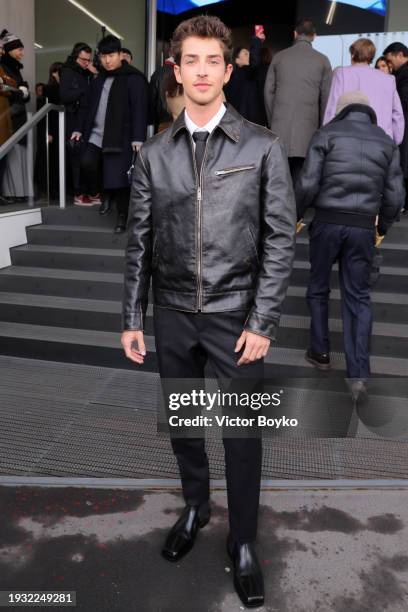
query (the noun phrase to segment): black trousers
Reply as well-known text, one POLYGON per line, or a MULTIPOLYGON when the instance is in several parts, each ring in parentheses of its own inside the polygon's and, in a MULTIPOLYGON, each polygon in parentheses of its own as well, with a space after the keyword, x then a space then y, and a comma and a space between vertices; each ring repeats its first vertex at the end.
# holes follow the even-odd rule
MULTIPOLYGON (((232 379, 237 378, 263 379, 264 373, 263 360, 240 366, 235 365, 243 351, 234 354, 235 345, 243 329, 247 311, 238 311, 219 313, 190 313, 154 306, 154 327, 157 356, 161 378, 186 378, 203 379, 207 360, 218 378, 232 379)), ((224 444, 230 531, 234 540, 240 544, 256 540, 262 461, 262 442, 260 438, 231 438, 223 437, 224 444)), ((198 505, 207 503, 209 499, 209 467, 204 438, 170 438, 179 467, 185 504, 198 505)))
POLYGON ((300 157, 289 157, 288 159, 290 171, 292 179, 293 187, 295 187, 297 181, 300 174, 302 170, 305 159, 306 158, 300 157))
POLYGON ((67 145, 67 163, 68 171, 70 174, 70 178, 72 182, 72 189, 75 196, 87 194, 88 190, 83 181, 81 175, 81 152, 79 144, 77 149, 73 149, 71 146, 67 145))
MULTIPOLYGON (((87 143, 84 150, 81 161, 81 178, 88 186, 89 195, 94 196, 101 192, 102 180, 102 149, 91 143, 87 143)), ((124 213, 127 218, 128 213, 130 193, 130 188, 124 188, 105 190, 105 194, 110 197, 116 205, 118 213, 124 213)))
POLYGON ((344 345, 348 378, 368 378, 370 374, 370 345, 372 329, 372 312, 370 300, 370 273, 375 252, 375 230, 371 229, 324 223, 315 219, 309 227, 310 239, 310 247, 309 251, 311 267, 307 296, 311 317, 311 337, 310 348, 317 353, 329 353, 330 349, 328 324, 329 312, 330 276, 333 264, 338 260, 344 345))

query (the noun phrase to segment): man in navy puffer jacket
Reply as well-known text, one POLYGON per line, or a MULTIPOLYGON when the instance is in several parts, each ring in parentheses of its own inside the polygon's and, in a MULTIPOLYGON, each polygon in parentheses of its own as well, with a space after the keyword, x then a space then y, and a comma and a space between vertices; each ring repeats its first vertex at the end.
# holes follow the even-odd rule
POLYGON ((369 277, 376 244, 376 235, 383 236, 399 215, 404 203, 404 190, 398 148, 387 134, 376 125, 376 116, 366 96, 360 92, 346 92, 338 100, 336 117, 313 136, 302 172, 296 186, 297 213, 298 220, 302 219, 306 209, 312 205, 315 209, 315 216, 309 228, 311 269, 307 297, 311 318, 310 344, 305 358, 320 370, 330 369, 330 354, 328 320, 328 305, 330 289, 330 275, 333 264, 338 261, 343 323, 344 343, 348 376, 351 380, 351 389, 354 400, 366 393, 365 382, 370 374, 369 353, 372 322, 369 288, 369 277))

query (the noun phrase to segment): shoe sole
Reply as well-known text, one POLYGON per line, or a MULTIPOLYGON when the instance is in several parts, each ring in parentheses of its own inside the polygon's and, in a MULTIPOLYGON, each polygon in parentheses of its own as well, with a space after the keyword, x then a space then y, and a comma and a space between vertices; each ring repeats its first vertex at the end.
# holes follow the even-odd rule
POLYGON ((306 354, 305 356, 305 360, 309 362, 311 364, 317 369, 318 369, 322 371, 327 371, 331 369, 331 364, 322 364, 310 357, 306 354))
MULTIPOLYGON (((186 546, 181 554, 175 556, 167 553, 166 549, 162 549, 161 554, 167 561, 174 563, 179 561, 188 554, 193 547, 197 536, 198 532, 197 533, 193 541, 192 541, 186 546)), ((199 529, 201 529, 208 524, 210 520, 210 516, 199 523, 199 529)))

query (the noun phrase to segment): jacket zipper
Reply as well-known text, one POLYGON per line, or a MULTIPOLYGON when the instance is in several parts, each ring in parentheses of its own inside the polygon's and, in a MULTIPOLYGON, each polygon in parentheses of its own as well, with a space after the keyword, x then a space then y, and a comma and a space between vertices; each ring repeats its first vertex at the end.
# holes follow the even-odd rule
POLYGON ((190 133, 190 139, 192 144, 193 156, 193 160, 197 184, 197 230, 199 245, 198 243, 197 264, 197 309, 200 313, 202 309, 202 182, 203 170, 206 158, 207 150, 207 145, 211 135, 210 133, 206 142, 202 163, 200 170, 200 175, 198 175, 193 138, 190 133))
POLYGON ((249 166, 244 166, 230 169, 220 170, 215 172, 215 175, 219 176, 241 171, 253 169, 255 168, 255 165, 247 165, 249 166))

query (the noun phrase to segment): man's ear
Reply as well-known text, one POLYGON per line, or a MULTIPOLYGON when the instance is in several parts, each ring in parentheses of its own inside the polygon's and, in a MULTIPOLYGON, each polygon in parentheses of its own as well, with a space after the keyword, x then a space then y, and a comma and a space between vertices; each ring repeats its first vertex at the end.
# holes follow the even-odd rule
POLYGON ((174 73, 177 83, 182 84, 182 81, 180 71, 180 66, 176 64, 174 66, 174 73))
POLYGON ((224 84, 226 84, 229 82, 233 69, 233 65, 231 64, 227 64, 226 67, 224 78, 224 84))

